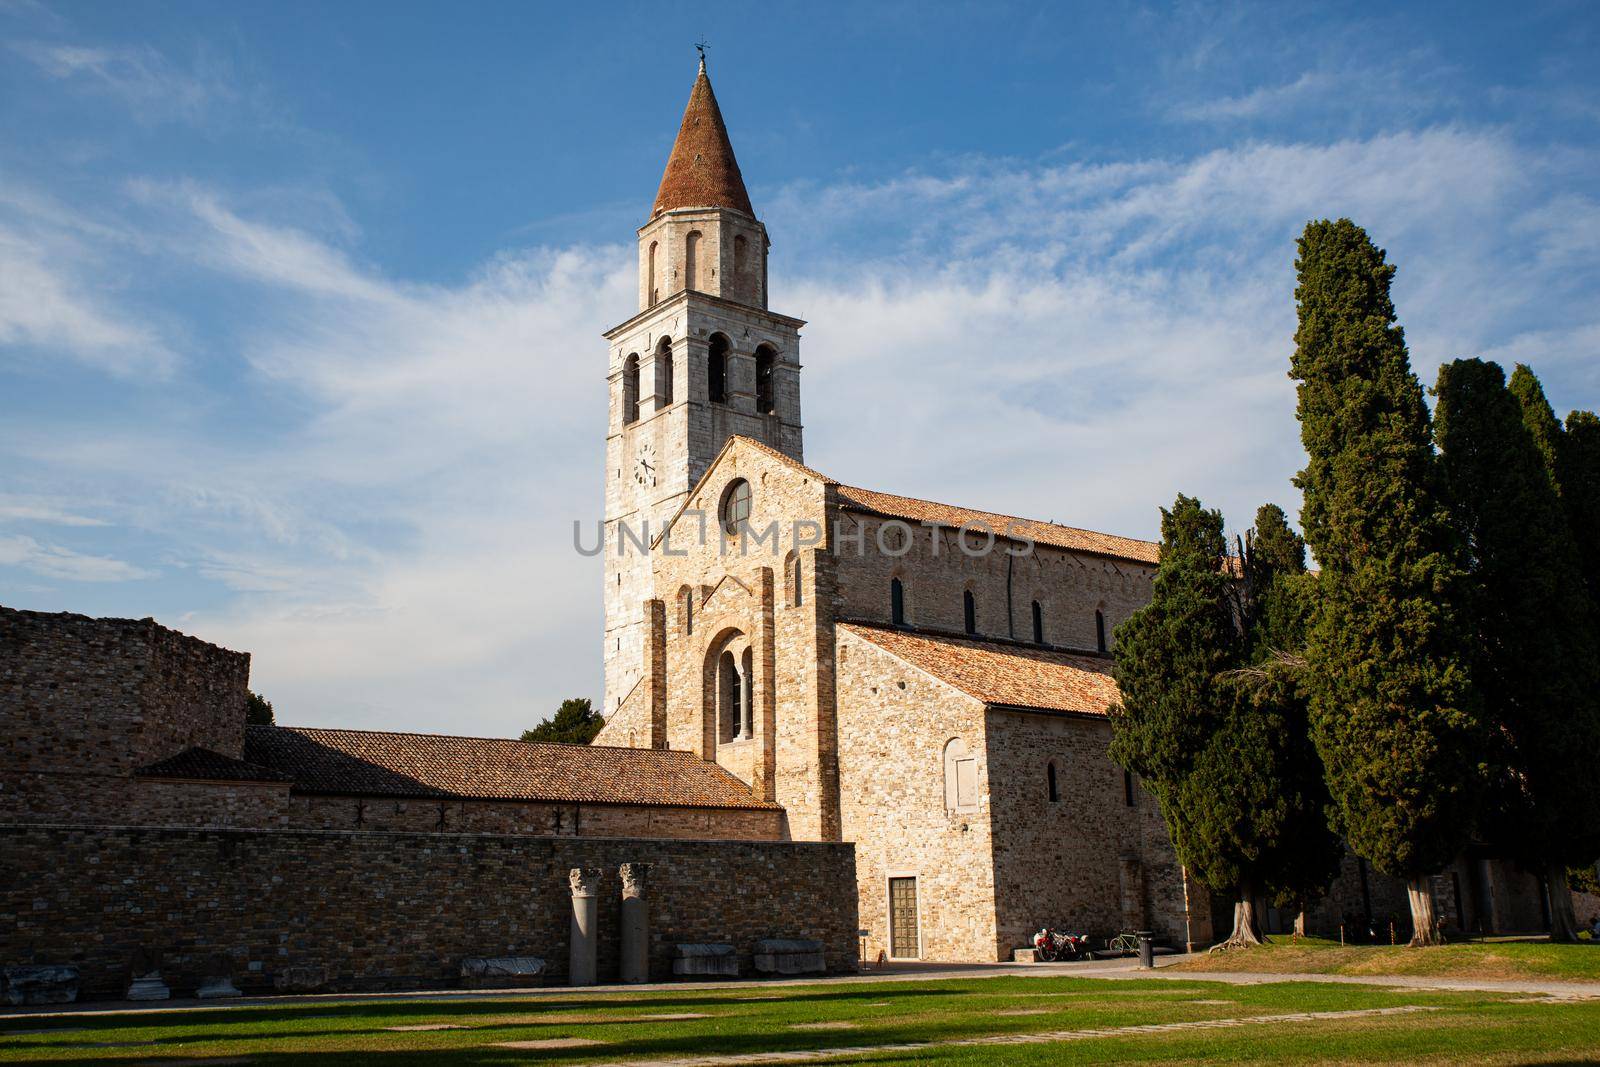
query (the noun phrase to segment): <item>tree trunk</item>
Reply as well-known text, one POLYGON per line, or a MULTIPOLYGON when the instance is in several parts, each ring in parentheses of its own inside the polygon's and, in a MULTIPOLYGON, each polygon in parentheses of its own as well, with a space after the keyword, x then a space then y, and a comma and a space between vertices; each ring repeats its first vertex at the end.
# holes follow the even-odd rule
POLYGON ((1577 942, 1577 927, 1565 864, 1552 862, 1547 867, 1547 878, 1551 920, 1550 941, 1555 942, 1577 942))
POLYGON ((1242 884, 1238 889, 1238 898, 1235 904, 1233 929, 1228 939, 1212 947, 1212 951, 1249 947, 1266 943, 1261 927, 1259 902, 1253 887, 1242 884))
POLYGON ((1410 947, 1443 945, 1445 941, 1436 923, 1432 896, 1427 875, 1412 878, 1408 883, 1408 895, 1413 927, 1413 935, 1409 943, 1410 947))

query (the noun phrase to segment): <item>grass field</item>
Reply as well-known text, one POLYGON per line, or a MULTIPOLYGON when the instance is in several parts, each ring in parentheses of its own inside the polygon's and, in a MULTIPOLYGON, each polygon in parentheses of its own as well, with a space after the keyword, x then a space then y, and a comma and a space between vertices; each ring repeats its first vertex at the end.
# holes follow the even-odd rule
POLYGON ((1287 936, 1275 936, 1271 944, 1248 949, 1209 953, 1172 965, 1175 969, 1195 971, 1236 971, 1287 974, 1374 975, 1577 981, 1600 981, 1600 944, 1559 945, 1540 940, 1520 941, 1480 941, 1417 949, 1400 946, 1340 946, 1337 942, 1308 937, 1293 943, 1287 936))
POLYGON ((1155 1059, 1274 1063, 1343 1061, 1478 1063, 1576 1062, 1600 1054, 1600 1001, 1559 1001, 1525 995, 1424 992, 1371 986, 1298 983, 1241 986, 1181 980, 999 977, 934 981, 668 990, 629 994, 567 994, 472 999, 331 1001, 213 1010, 17 1018, 0 1021, 0 1061, 119 1060, 153 1062, 316 1063, 410 1064, 609 1063, 692 1059, 697 1063, 781 1051, 815 1054, 817 1062, 953 1063, 1073 1063, 1155 1059))

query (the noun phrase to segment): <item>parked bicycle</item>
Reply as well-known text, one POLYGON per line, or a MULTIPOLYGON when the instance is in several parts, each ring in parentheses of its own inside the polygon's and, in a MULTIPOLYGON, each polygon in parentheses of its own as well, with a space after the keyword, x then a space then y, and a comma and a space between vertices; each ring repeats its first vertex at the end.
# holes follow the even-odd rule
POLYGON ((1071 961, 1089 957, 1089 939, 1087 935, 1054 930, 1047 927, 1040 930, 1034 937, 1035 959, 1040 962, 1071 961))
POLYGON ((1124 931, 1113 937, 1108 939, 1104 951, 1106 955, 1128 956, 1137 955, 1139 951, 1139 942, 1136 933, 1124 931))

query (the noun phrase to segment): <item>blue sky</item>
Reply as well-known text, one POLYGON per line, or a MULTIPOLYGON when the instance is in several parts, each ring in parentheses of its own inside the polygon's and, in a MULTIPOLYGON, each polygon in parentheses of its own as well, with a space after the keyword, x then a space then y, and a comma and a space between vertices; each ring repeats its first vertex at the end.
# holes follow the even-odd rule
POLYGON ((1196 493, 1242 524, 1265 499, 1298 507, 1288 479, 1301 464, 1290 381, 1294 237, 1308 218, 1350 214, 1400 265, 1395 292, 1419 374, 1461 354, 1532 362, 1560 410, 1600 404, 1600 9, 1581 3, 1502 5, 676 5, 75 3, 0 0, 0 513, 0 604, 157 619, 254 655, 253 678, 286 722, 512 735, 572 694, 600 695, 600 570, 570 551, 570 522, 600 509, 606 328, 633 313, 633 229, 643 222, 687 95, 700 35, 753 200, 773 235, 773 307, 802 317, 807 461, 851 483, 1147 537, 1176 491, 1196 493))

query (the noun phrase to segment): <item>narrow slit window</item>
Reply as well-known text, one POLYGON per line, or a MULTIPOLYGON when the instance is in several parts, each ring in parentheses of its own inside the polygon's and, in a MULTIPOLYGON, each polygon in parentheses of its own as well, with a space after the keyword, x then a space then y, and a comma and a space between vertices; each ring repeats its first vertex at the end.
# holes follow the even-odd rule
POLYGON ((966 590, 963 595, 964 621, 964 629, 967 634, 972 635, 977 633, 975 606, 975 597, 971 590, 966 590))

